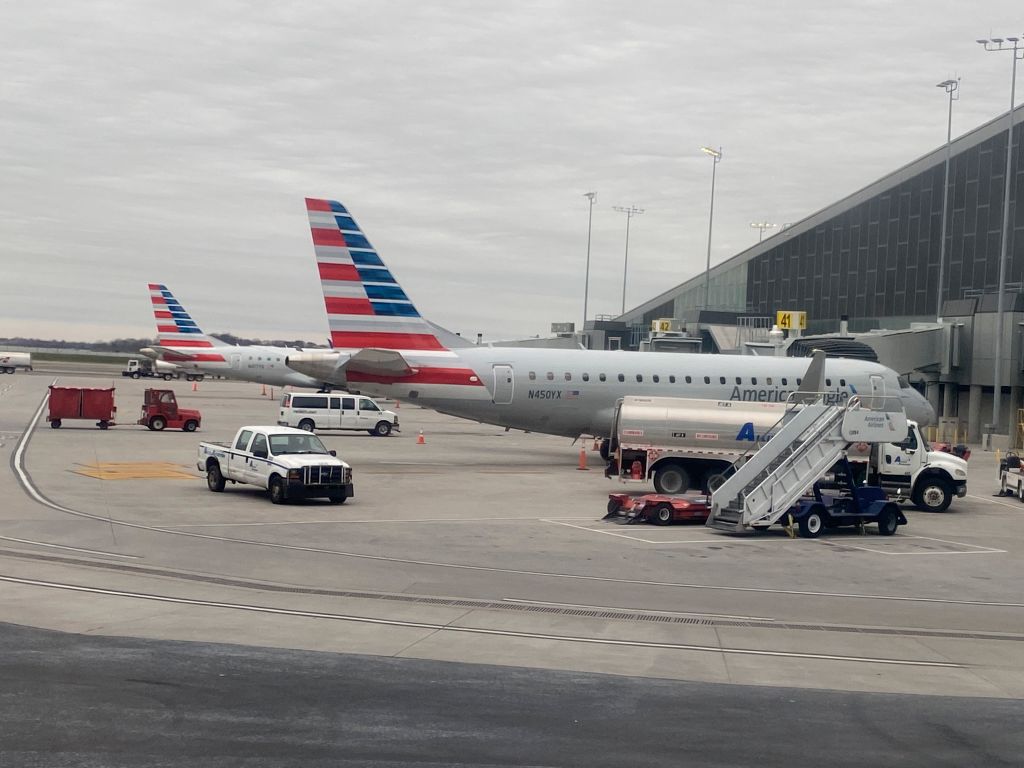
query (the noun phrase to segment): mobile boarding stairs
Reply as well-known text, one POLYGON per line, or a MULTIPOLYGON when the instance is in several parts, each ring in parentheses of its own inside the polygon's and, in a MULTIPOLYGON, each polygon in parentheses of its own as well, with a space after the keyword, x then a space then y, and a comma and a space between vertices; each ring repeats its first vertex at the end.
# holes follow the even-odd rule
POLYGON ((868 397, 863 401, 856 396, 841 404, 829 404, 823 395, 800 393, 808 403, 791 407, 779 423, 781 427, 764 446, 754 453, 711 495, 711 511, 705 525, 724 531, 739 532, 768 527, 775 523, 800 500, 802 496, 842 458, 850 444, 856 442, 872 443, 897 441, 906 435, 907 425, 904 412, 884 410, 885 397, 868 397), (867 407, 869 403, 880 407, 874 409, 867 407))

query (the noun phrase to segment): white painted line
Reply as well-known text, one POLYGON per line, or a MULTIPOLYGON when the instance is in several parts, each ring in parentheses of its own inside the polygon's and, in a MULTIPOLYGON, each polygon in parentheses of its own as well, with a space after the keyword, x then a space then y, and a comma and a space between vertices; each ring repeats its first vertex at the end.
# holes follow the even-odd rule
MULTIPOLYGON (((660 540, 643 538, 639 536, 597 529, 581 525, 574 525, 563 521, 566 519, 539 518, 540 522, 556 524, 589 532, 622 538, 643 543, 656 544, 712 544, 716 543, 723 544, 750 544, 763 543, 764 540, 733 538, 722 537, 711 534, 712 538, 679 540, 668 539, 660 540)), ((593 518, 584 518, 591 521, 593 518)))
MULTIPOLYGON (((1024 513, 1024 503, 1021 503, 1019 500, 1012 503, 1001 500, 997 500, 1001 497, 985 497, 971 494, 967 494, 964 498, 969 498, 981 501, 1011 508, 1024 513)), ((1004 499, 1009 497, 1002 497, 1004 499)))
POLYGON ((0 536, 0 540, 8 541, 37 546, 73 551, 82 553, 129 559, 141 559, 140 556, 129 555, 88 549, 23 539, 4 536, 0 536))
POLYGON ((503 517, 481 517, 477 518, 431 518, 409 519, 394 519, 382 520, 378 519, 330 520, 282 521, 260 522, 233 522, 169 525, 163 527, 171 529, 211 528, 234 527, 284 526, 291 525, 348 524, 392 524, 396 523, 409 524, 421 523, 430 524, 445 522, 458 523, 476 523, 496 521, 513 521, 534 523, 543 520, 543 518, 503 517))
POLYGON ((488 636, 523 638, 608 646, 688 651, 781 658, 789 658, 918 667, 964 669, 965 665, 948 662, 877 657, 867 657, 775 651, 689 644, 639 641, 469 627, 432 623, 384 619, 350 615, 267 607, 248 604, 237 604, 206 600, 172 597, 82 586, 4 576, 0 576, 0 581, 22 585, 173 604, 225 609, 283 616, 323 619, 356 623, 488 636))
POLYGON ((897 542, 913 539, 929 540, 964 547, 971 547, 975 551, 954 551, 912 552, 878 549, 851 543, 847 540, 816 540, 820 543, 830 546, 844 546, 855 549, 890 556, 969 555, 1005 553, 1008 551, 975 545, 921 536, 902 536, 896 539, 889 540, 897 542))

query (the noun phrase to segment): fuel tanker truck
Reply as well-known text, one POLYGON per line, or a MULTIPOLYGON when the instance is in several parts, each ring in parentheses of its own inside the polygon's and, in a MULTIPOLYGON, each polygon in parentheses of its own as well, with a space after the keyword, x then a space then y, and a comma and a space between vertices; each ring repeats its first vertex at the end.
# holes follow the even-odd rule
MULTIPOLYGON (((800 405, 781 403, 706 400, 688 398, 627 396, 617 401, 610 439, 606 475, 625 483, 646 483, 653 479, 655 489, 662 494, 678 494, 691 490, 712 491, 731 473, 734 464, 743 461, 780 430, 786 410, 800 405)), ((954 498, 966 495, 967 461, 950 454, 932 450, 915 422, 909 420, 906 437, 899 443, 852 443, 845 452, 862 482, 883 487, 887 492, 907 494, 917 507, 931 511, 945 511, 954 498)))

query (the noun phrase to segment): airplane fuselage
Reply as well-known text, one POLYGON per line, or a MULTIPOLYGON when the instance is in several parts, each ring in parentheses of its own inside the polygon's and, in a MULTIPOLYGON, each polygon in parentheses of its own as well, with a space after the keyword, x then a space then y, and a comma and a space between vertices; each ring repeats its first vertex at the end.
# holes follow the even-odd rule
POLYGON ((264 346, 219 346, 200 350, 180 347, 180 355, 165 350, 160 358, 176 364, 188 372, 194 372, 276 386, 291 386, 311 388, 319 388, 322 384, 315 379, 287 367, 284 362, 287 356, 295 353, 296 349, 264 346))
MULTIPOLYGON (((783 402, 798 386, 810 362, 809 358, 787 358, 505 347, 469 347, 438 353, 403 353, 416 373, 407 377, 375 376, 351 372, 334 382, 373 395, 410 401, 451 415, 522 430, 569 436, 609 434, 616 400, 626 395, 677 396, 730 401, 783 402), (445 376, 430 375, 435 370, 446 370, 445 376)), ((875 363, 834 358, 825 364, 825 391, 839 403, 855 394, 896 397, 908 416, 924 424, 934 420, 934 413, 922 395, 902 384, 893 370, 875 363)))

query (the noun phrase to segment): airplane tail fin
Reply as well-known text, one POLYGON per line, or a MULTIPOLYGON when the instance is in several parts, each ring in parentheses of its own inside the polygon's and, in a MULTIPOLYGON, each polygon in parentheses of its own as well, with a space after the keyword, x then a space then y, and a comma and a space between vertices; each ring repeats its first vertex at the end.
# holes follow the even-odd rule
POLYGON ((338 201, 306 198, 306 205, 330 329, 332 347, 336 349, 361 349, 365 348, 412 351, 442 351, 455 347, 469 346, 468 342, 423 318, 380 257, 347 209, 338 201))
POLYGON ((157 330, 157 339, 156 348, 163 350, 165 359, 169 359, 168 350, 179 350, 177 356, 186 359, 224 360, 223 356, 204 354, 203 350, 229 346, 220 340, 205 334, 203 332, 164 284, 148 284, 157 330))

